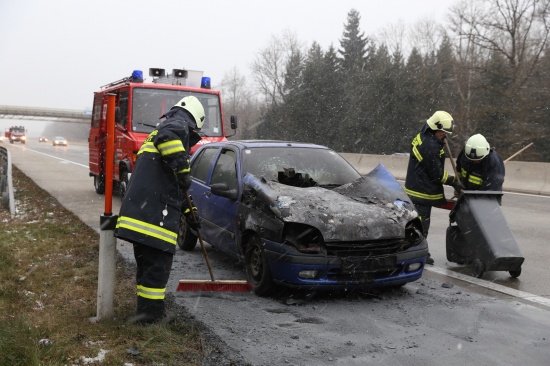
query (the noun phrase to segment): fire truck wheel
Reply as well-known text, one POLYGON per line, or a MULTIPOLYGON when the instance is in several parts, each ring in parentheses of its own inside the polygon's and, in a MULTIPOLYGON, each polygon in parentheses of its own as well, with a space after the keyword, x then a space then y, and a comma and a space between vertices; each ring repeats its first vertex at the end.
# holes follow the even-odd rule
POLYGON ((194 234, 189 227, 186 222, 185 217, 181 215, 179 228, 178 232, 177 243, 180 249, 187 251, 191 251, 195 249, 197 242, 197 235, 194 234))
POLYGON ((128 182, 128 174, 126 171, 122 171, 121 175, 120 173, 119 192, 121 200, 123 200, 126 193, 128 182))
POLYGON ((94 184, 95 192, 98 194, 104 194, 105 192, 105 182, 104 178, 94 175, 94 184))

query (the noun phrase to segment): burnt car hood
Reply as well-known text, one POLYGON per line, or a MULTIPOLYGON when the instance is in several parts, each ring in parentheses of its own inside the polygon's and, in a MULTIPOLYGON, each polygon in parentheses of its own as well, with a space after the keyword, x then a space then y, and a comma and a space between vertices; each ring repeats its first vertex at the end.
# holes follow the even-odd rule
POLYGON ((264 202, 268 196, 270 209, 285 222, 293 222, 311 225, 321 231, 325 241, 356 241, 405 238, 405 227, 409 221, 418 216, 409 198, 399 184, 383 165, 379 164, 373 171, 353 182, 331 190, 319 187, 303 188, 295 187, 272 181, 262 181, 264 202))

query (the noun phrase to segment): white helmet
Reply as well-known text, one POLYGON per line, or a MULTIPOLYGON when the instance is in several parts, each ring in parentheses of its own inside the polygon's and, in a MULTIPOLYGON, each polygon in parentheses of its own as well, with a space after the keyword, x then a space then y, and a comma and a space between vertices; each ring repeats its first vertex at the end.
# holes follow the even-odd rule
POLYGON ((465 154, 468 159, 476 161, 481 160, 489 154, 490 150, 490 145, 482 134, 477 134, 470 137, 467 141, 465 145, 465 154))
POLYGON ((452 133, 453 127, 453 119, 451 115, 447 112, 443 111, 436 111, 427 121, 428 126, 433 130, 441 130, 447 133, 452 133))
POLYGON ((188 96, 183 98, 175 104, 172 108, 177 107, 183 108, 189 112, 193 117, 195 121, 197 128, 201 129, 203 125, 205 117, 205 113, 204 108, 199 100, 194 96, 188 96))

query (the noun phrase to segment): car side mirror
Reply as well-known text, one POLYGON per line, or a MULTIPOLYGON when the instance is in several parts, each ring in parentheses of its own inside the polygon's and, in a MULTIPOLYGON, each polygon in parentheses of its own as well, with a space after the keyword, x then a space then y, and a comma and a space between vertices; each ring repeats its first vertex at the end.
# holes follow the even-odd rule
POLYGON ((233 115, 231 115, 230 118, 230 123, 231 129, 236 130, 237 128, 238 123, 237 116, 233 115))
POLYGON ((212 194, 223 197, 233 200, 237 200, 238 194, 237 190, 235 189, 228 189, 227 184, 225 183, 215 183, 210 186, 211 192, 212 194))
POLYGON ((230 137, 235 136, 238 123, 237 116, 233 115, 231 115, 230 118, 230 126, 232 130, 234 130, 233 134, 229 135, 226 135, 226 137, 230 137))

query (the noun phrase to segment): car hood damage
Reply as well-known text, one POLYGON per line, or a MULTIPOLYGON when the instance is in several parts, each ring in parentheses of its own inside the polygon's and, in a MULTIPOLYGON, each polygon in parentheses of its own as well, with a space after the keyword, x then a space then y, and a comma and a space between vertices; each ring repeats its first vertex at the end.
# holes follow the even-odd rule
POLYGON ((360 241, 405 238, 405 227, 409 221, 417 217, 417 213, 405 192, 391 174, 383 165, 379 164, 373 171, 351 183, 332 189, 317 187, 302 188, 283 184, 258 178, 250 174, 245 175, 244 182, 271 211, 283 221, 307 224, 316 227, 322 234, 325 241, 360 241))

